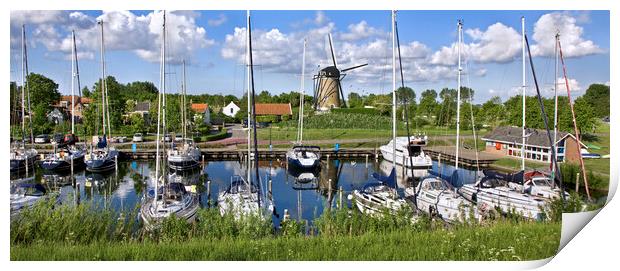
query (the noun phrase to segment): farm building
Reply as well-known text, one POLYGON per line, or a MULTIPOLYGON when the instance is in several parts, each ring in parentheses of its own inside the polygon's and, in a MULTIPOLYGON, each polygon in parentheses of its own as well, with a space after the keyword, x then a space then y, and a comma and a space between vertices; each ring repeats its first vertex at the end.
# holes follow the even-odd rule
MULTIPOLYGON (((494 153, 517 158, 521 158, 522 138, 522 127, 509 126, 501 126, 496 128, 490 133, 481 138, 485 143, 485 152, 494 153)), ((542 162, 551 162, 551 149, 546 131, 539 129, 525 128, 525 159, 542 162)), ((588 148, 582 142, 579 148, 575 136, 569 133, 558 131, 556 145, 558 162, 568 161, 571 162, 578 162, 580 152, 582 148, 588 148)), ((551 137, 553 138, 553 131, 551 137)))
POLYGON ((279 120, 284 116, 288 116, 288 117, 292 116, 292 108, 290 103, 284 103, 280 104, 276 103, 256 103, 256 116, 276 116, 279 120))

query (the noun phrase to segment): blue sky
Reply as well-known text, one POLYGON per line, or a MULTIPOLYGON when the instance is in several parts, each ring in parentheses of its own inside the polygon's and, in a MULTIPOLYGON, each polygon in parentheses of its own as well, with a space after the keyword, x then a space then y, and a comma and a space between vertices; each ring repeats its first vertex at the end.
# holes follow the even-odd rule
MULTIPOLYGON (((546 95, 550 95, 553 82, 553 35, 559 29, 572 89, 577 96, 583 94, 590 83, 609 83, 609 11, 399 11, 397 15, 406 83, 418 93, 428 88, 456 87, 456 68, 455 61, 456 23, 459 18, 464 20, 464 58, 467 62, 463 83, 476 90, 475 102, 482 102, 495 95, 504 99, 517 93, 521 80, 520 17, 526 16, 526 28, 535 59, 537 75, 546 95)), ((319 68, 330 64, 326 34, 333 33, 339 67, 346 67, 369 62, 367 67, 349 72, 343 83, 345 95, 352 91, 360 93, 388 93, 391 87, 391 64, 390 11, 252 11, 252 21, 256 87, 276 93, 299 90, 303 39, 307 38, 306 92, 311 92, 312 76, 319 68)), ((100 77, 99 54, 99 31, 95 22, 102 17, 106 23, 106 70, 121 82, 152 81, 158 84, 161 11, 12 11, 11 16, 11 80, 18 80, 20 72, 19 45, 21 24, 26 24, 30 71, 44 74, 60 84, 60 92, 70 93, 69 30, 75 28, 80 54, 80 73, 82 85, 91 86, 100 77)), ((240 96, 244 91, 245 70, 243 65, 246 11, 170 11, 168 15, 168 31, 169 92, 178 91, 181 79, 180 59, 187 60, 188 93, 220 93, 240 96)), ((531 74, 528 67, 527 85, 532 86, 531 74)))

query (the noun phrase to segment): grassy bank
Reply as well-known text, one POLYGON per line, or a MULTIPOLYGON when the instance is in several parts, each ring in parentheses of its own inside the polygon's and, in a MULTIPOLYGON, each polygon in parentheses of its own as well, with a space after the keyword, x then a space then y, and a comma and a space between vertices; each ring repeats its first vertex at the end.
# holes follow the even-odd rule
MULTIPOLYGON (((392 129, 366 129, 344 128, 304 128, 304 139, 309 140, 338 139, 366 139, 370 140, 379 139, 389 139, 392 135, 392 129)), ((270 130, 272 140, 296 140, 298 128, 294 127, 279 127, 275 126, 271 128, 262 128, 258 130, 258 138, 262 140, 268 140, 270 136, 270 130)), ((456 134, 456 130, 439 127, 425 127, 417 130, 412 127, 410 131, 411 134, 419 132, 424 133, 430 136, 442 136, 447 135, 451 136, 456 134)), ((397 132, 398 136, 406 136, 407 133, 405 129, 399 129, 397 132)), ((461 135, 472 135, 472 131, 465 131, 461 130, 461 135)))
POLYGON ((55 206, 50 202, 41 202, 34 209, 24 211, 19 218, 12 220, 10 230, 11 260, 528 260, 545 258, 554 255, 557 250, 560 234, 559 216, 552 216, 552 222, 531 222, 505 217, 478 223, 452 225, 447 227, 441 222, 424 216, 411 224, 411 210, 405 210, 395 216, 371 217, 349 209, 327 211, 309 223, 290 220, 282 223, 279 228, 274 229, 270 220, 251 217, 236 220, 230 216, 221 217, 217 208, 199 210, 197 222, 191 223, 173 217, 164 221, 157 231, 145 231, 136 217, 136 211, 120 217, 110 210, 88 205, 73 206, 69 205, 55 206))
POLYGON ((105 242, 81 245, 70 245, 63 243, 55 243, 12 246, 10 252, 11 260, 533 260, 553 256, 556 252, 559 244, 560 224, 537 224, 529 223, 519 225, 501 224, 479 229, 440 230, 429 232, 400 231, 383 234, 364 234, 359 236, 309 237, 301 236, 276 238, 272 237, 255 239, 241 238, 228 238, 217 240, 197 238, 184 242, 105 242))

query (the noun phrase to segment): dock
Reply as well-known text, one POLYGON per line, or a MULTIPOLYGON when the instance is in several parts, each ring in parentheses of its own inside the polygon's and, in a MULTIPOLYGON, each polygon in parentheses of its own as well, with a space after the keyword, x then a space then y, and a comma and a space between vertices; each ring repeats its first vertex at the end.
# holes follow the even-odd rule
MULTIPOLYGON (((342 148, 337 150, 333 148, 321 149, 321 156, 322 160, 337 159, 377 159, 381 158, 381 153, 378 149, 372 148, 360 148, 350 149, 342 148)), ((459 153, 459 164, 465 167, 490 167, 499 157, 495 155, 484 152, 478 152, 478 159, 476 159, 476 152, 469 149, 461 149, 459 153)), ((244 159, 246 155, 246 149, 232 148, 202 148, 202 159, 206 161, 228 160, 237 161, 244 159)), ((435 161, 439 161, 442 163, 454 163, 456 157, 454 148, 451 146, 436 146, 424 148, 424 151, 435 161)), ((123 147, 118 149, 121 159, 153 159, 157 156, 155 150, 150 148, 136 148, 135 150, 123 147)), ((273 159, 284 159, 288 149, 282 148, 275 148, 271 150, 264 148, 258 148, 258 155, 260 158, 273 159)), ((39 154, 51 153, 54 149, 44 148, 38 149, 39 154)))

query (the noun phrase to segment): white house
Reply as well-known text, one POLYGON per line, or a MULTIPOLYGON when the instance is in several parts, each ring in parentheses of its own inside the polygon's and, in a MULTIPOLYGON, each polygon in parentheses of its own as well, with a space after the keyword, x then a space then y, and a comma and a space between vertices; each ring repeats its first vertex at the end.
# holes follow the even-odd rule
POLYGON ((197 117, 201 115, 202 115, 203 121, 206 124, 211 124, 210 113, 210 112, 208 104, 204 103, 192 103, 191 105, 191 109, 195 114, 193 118, 195 122, 197 118, 197 117))
POLYGON ((222 113, 227 116, 231 117, 235 117, 235 116, 240 109, 235 103, 231 101, 228 105, 223 108, 222 109, 222 113))

